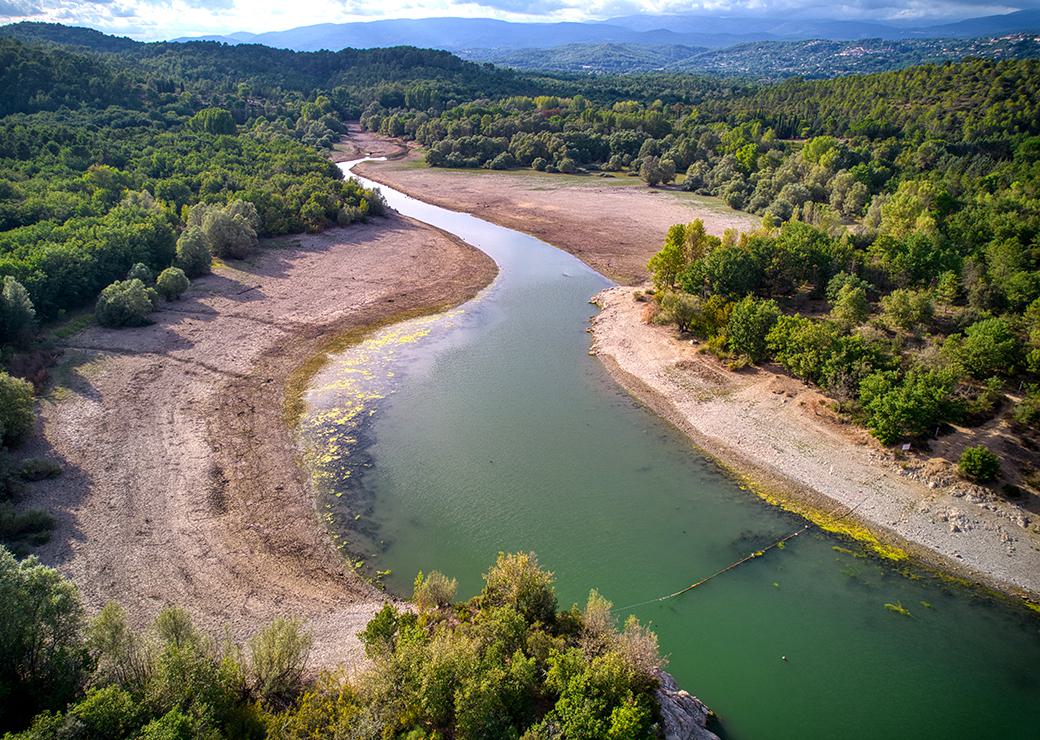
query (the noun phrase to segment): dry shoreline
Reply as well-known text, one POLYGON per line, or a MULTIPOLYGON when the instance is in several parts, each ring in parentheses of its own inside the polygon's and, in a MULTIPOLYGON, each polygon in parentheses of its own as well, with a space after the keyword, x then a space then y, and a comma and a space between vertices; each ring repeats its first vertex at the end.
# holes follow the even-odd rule
POLYGON ((635 301, 633 288, 606 289, 593 299, 602 310, 592 321, 593 351, 628 392, 684 432, 697 446, 745 479, 764 499, 802 515, 827 529, 861 539, 884 556, 902 560, 907 554, 931 566, 1010 595, 1036 601, 1040 598, 1040 533, 1027 512, 986 490, 960 481, 948 466, 937 461, 902 466, 894 454, 873 443, 863 431, 843 425, 828 409, 825 397, 793 379, 763 370, 735 374, 666 327, 647 325, 642 319, 644 304, 635 301))
POLYGON ((647 278, 646 262, 659 248, 663 235, 672 224, 702 218, 709 232, 719 234, 730 228, 748 230, 759 226, 759 218, 730 209, 719 201, 667 189, 650 189, 627 178, 551 175, 529 171, 460 171, 418 167, 419 154, 413 150, 404 156, 390 154, 394 161, 361 163, 356 169, 359 174, 434 205, 465 213, 531 235, 576 256, 597 271, 621 284, 639 284, 647 278))
POLYGON ((40 403, 40 432, 25 453, 61 458, 66 471, 56 479, 35 484, 28 505, 49 509, 58 524, 50 543, 39 549, 39 556, 74 580, 91 612, 110 600, 121 602, 133 622, 142 625, 168 604, 184 605, 207 630, 244 640, 274 617, 288 614, 302 618, 315 636, 314 665, 327 666, 351 661, 360 655, 356 634, 387 597, 344 566, 319 518, 307 476, 298 464, 294 433, 283 423, 283 396, 292 373, 325 347, 332 337, 419 312, 436 310, 465 302, 492 281, 498 270, 488 256, 437 230, 395 214, 370 224, 274 241, 248 260, 216 268, 213 275, 196 280, 182 300, 162 306, 149 327, 119 330, 91 327, 63 341, 64 354, 55 373, 59 387, 40 403))

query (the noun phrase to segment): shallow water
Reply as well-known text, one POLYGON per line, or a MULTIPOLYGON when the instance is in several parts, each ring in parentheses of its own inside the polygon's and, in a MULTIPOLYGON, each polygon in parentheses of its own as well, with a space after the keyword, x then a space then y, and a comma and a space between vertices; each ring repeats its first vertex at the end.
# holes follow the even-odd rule
MULTIPOLYGON (((436 569, 460 579, 460 597, 474 594, 497 551, 535 550, 543 566, 555 571, 561 604, 582 603, 593 586, 622 607, 670 593, 802 526, 803 521, 759 501, 616 386, 588 349, 589 297, 610 283, 580 261, 529 236, 417 201, 380 185, 392 208, 453 233, 496 259, 501 273, 492 287, 458 311, 393 327, 335 358, 313 383, 302 429, 329 522, 370 574, 380 570, 389 589, 407 596, 416 571, 436 569)), ((1037 737, 1040 724, 1040 618, 922 574, 910 577, 845 541, 812 529, 778 549, 676 600, 621 610, 653 624, 678 682, 718 711, 727 738, 1037 737), (885 607, 885 603, 905 606, 909 618, 885 607)))

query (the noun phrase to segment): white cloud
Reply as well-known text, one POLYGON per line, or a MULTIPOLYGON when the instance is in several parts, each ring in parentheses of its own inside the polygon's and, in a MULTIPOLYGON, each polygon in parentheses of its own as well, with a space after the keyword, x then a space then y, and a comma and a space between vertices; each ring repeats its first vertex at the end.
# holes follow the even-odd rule
POLYGON ((585 20, 639 13, 679 13, 775 15, 861 19, 959 18, 1003 12, 1017 8, 1040 6, 1040 0, 1013 0, 1014 7, 987 0, 847 0, 832 5, 823 0, 384 0, 378 3, 362 0, 208 0, 0 0, 0 21, 39 20, 87 26, 144 40, 164 39, 187 35, 224 34, 239 31, 262 32, 315 24, 387 18, 413 18, 447 16, 491 17, 512 20, 585 20))

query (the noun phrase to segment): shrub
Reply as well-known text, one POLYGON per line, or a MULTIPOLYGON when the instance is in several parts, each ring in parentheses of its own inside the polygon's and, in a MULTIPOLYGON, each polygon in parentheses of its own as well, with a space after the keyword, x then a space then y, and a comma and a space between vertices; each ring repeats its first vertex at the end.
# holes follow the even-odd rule
POLYGON ((845 285, 840 290, 833 304, 830 314, 831 319, 844 331, 848 331, 864 322, 870 314, 870 308, 865 288, 857 286, 845 285))
POLYGON ((148 316, 154 309, 154 302, 157 297, 155 290, 147 287, 138 279, 118 281, 105 288, 99 296, 95 310, 97 320, 102 326, 113 327, 141 326, 148 323, 148 316))
POLYGON ((143 263, 137 262, 130 270, 127 274, 126 280, 140 280, 143 284, 148 285, 153 282, 155 276, 153 272, 148 266, 143 263))
POLYGON ((251 665, 255 695, 268 706, 285 707, 300 692, 312 643, 312 636, 302 631, 299 620, 278 618, 250 642, 251 665))
POLYGON ((156 288, 161 295, 168 301, 178 299, 189 287, 190 283, 184 271, 176 267, 168 267, 161 272, 156 280, 156 288))
POLYGON ((836 338, 833 327, 822 321, 818 321, 797 315, 784 315, 779 317, 766 337, 767 346, 777 363, 797 377, 814 382, 819 382, 826 363, 832 352, 836 338))
POLYGON ((176 248, 176 264, 184 271, 187 276, 192 278, 207 274, 211 271, 212 255, 205 236, 200 227, 189 227, 178 238, 176 248))
POLYGON ((849 272, 841 271, 834 275, 828 282, 826 289, 826 298, 829 303, 833 305, 837 300, 843 288, 847 286, 854 288, 863 288, 867 294, 874 288, 867 281, 849 272))
POLYGON ((257 231, 261 224, 254 204, 244 201, 235 201, 225 207, 199 205, 191 209, 188 220, 189 227, 200 228, 211 254, 223 257, 242 259, 249 255, 257 245, 257 231))
POLYGON ((713 250, 702 258, 694 261, 679 277, 679 284, 685 291, 693 293, 715 293, 733 297, 742 297, 756 289, 762 279, 762 269, 754 255, 741 247, 723 245, 713 250))
POLYGON ((431 572, 426 578, 420 570, 414 582, 412 600, 421 612, 430 611, 446 608, 452 604, 455 598, 457 587, 457 579, 451 579, 436 571, 431 572))
POLYGON ((25 345, 32 337, 36 328, 36 313, 27 290, 16 280, 10 276, 5 276, 0 284, 0 344, 6 344, 25 345))
POLYGON ((556 602, 552 573, 540 569, 535 553, 521 553, 511 554, 499 553, 496 562, 484 576, 485 584, 481 597, 484 604, 501 606, 506 605, 513 607, 531 624, 537 621, 551 622, 555 616, 556 602))
POLYGON ((873 373, 864 379, 860 385, 859 400, 866 418, 866 424, 871 433, 884 444, 892 444, 904 438, 921 438, 931 433, 937 424, 953 415, 955 408, 951 397, 956 378, 947 371, 933 370, 912 370, 901 378, 893 371, 873 373))
POLYGON ((880 319, 884 325, 894 330, 915 331, 932 318, 934 308, 931 295, 928 291, 905 289, 898 289, 880 299, 881 310, 880 319))
POLYGON ((19 477, 24 481, 33 482, 56 477, 62 473, 62 466, 58 461, 51 458, 39 457, 33 457, 25 460, 21 463, 18 473, 19 477))
POLYGON ((986 378, 994 376, 1006 377, 1013 374, 1019 363, 1020 343, 1009 322, 1002 318, 992 318, 977 322, 968 327, 963 338, 959 335, 949 336, 943 346, 943 354, 952 361, 958 364, 975 378, 986 378))
POLYGON ((997 476, 1000 468, 1000 460, 997 455, 990 451, 984 446, 980 445, 966 448, 962 453, 959 459, 958 466, 959 472, 967 479, 979 483, 991 481, 997 476))
POLYGON ((0 438, 5 445, 17 445, 31 432, 35 422, 34 409, 34 395, 33 386, 27 381, 11 376, 0 369, 0 438))
POLYGON ((85 622, 83 610, 76 588, 55 570, 42 565, 32 556, 19 562, 6 549, 0 548, 0 697, 0 729, 14 728, 42 710, 64 708, 81 686, 88 663, 88 656, 83 645, 82 635, 85 622))
POLYGON ((728 346, 731 351, 748 357, 753 362, 759 362, 768 355, 766 338, 781 314, 774 300, 758 300, 751 296, 747 296, 733 305, 727 326, 728 346))

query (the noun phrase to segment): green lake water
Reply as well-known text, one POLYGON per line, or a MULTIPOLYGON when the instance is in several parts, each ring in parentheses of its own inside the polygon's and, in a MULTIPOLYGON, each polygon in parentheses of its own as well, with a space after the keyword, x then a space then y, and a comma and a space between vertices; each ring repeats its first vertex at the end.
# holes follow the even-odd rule
MULTIPOLYGON (((390 570, 382 579, 390 590, 407 597, 416 571, 436 569, 458 578, 462 598, 479 590, 482 573, 500 551, 534 550, 545 568, 555 571, 560 604, 582 603, 592 587, 621 607, 670 593, 802 526, 803 521, 756 499, 664 422, 631 400, 588 352, 589 297, 610 283, 575 258, 529 236, 426 204, 381 186, 392 208, 453 233, 496 259, 501 274, 489 289, 457 311, 392 327, 336 357, 314 381, 301 430, 329 524, 369 573, 390 570)), ((628 609, 654 628, 677 681, 719 713, 722 735, 729 738, 1040 738, 1040 617, 922 573, 911 576, 842 539, 811 529, 791 542, 676 600, 628 609), (911 617, 886 609, 885 604, 902 604, 911 617)))

